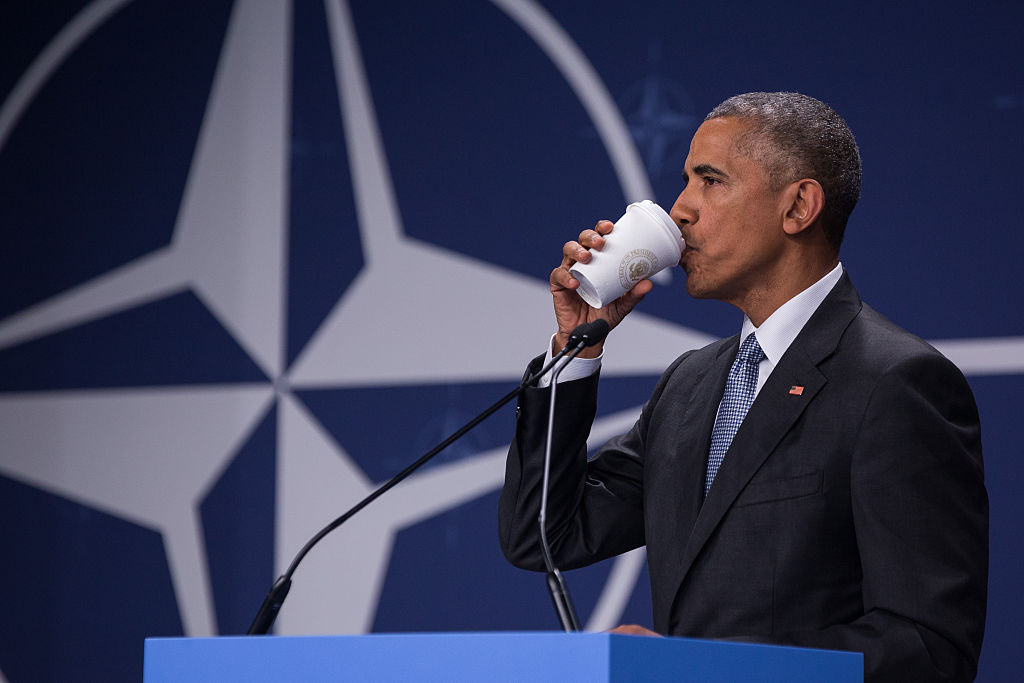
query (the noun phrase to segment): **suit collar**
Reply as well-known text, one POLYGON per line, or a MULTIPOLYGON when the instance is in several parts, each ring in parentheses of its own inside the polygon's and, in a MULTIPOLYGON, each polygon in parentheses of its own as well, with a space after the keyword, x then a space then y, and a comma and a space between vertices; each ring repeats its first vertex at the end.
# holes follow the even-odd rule
MULTIPOLYGON (((839 263, 816 282, 786 302, 770 315, 756 330, 756 337, 772 368, 778 365, 785 353, 816 311, 842 278, 844 273, 843 266, 839 263)), ((745 315, 740 337, 741 343, 749 333, 755 332, 754 324, 745 315)))

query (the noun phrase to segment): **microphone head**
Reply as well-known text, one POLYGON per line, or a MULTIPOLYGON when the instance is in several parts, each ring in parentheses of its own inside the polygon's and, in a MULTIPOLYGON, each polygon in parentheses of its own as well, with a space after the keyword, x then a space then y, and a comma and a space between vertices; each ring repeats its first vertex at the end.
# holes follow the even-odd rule
POLYGON ((602 341, 610 331, 610 327, 607 321, 603 319, 598 319, 592 322, 582 324, 575 328, 570 335, 568 343, 568 347, 574 347, 582 343, 584 348, 592 346, 602 341))

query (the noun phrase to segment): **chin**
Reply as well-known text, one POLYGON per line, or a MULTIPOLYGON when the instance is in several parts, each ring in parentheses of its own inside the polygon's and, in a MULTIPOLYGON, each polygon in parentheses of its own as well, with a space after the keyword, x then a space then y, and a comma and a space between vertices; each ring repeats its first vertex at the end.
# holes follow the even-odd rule
POLYGON ((706 282, 703 282, 701 278, 688 275, 686 283, 686 288, 687 292, 692 298, 699 299, 712 299, 717 298, 717 293, 713 286, 706 282))
POLYGON ((686 287, 687 293, 693 298, 701 299, 708 298, 706 291, 700 287, 699 283, 695 283, 691 277, 687 279, 686 287))

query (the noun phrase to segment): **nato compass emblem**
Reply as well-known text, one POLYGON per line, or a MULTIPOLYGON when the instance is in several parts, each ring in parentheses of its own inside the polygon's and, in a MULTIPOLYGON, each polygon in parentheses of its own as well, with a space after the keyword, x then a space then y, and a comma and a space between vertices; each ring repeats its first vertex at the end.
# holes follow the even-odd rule
MULTIPOLYGON (((0 173, 5 240, 24 270, 8 271, 0 318, 0 471, 9 543, 25 544, 7 564, 36 583, 5 607, 0 667, 11 679, 48 658, 46 642, 57 639, 100 671, 116 646, 138 661, 143 635, 242 633, 273 580, 310 535, 519 380, 524 363, 551 334, 546 271, 530 276, 460 246, 479 241, 505 209, 499 188, 516 197, 538 194, 515 185, 517 153, 539 153, 528 144, 498 145, 485 133, 510 129, 479 91, 462 99, 443 71, 427 84, 418 72, 459 59, 498 70, 532 64, 549 97, 569 103, 599 131, 603 164, 531 169, 554 186, 576 173, 596 173, 628 202, 651 197, 648 178, 627 127, 592 66, 553 18, 532 0, 460 3, 461 19, 488 32, 481 40, 411 3, 206 2, 202 21, 178 4, 96 0, 62 21, 34 53, 0 105, 0 173), (442 38, 418 52, 403 26, 429 26, 442 38), (470 330, 508 330, 483 344, 466 344, 470 330), (51 532, 49 539, 13 535, 35 524, 51 532), (45 607, 60 615, 39 626, 28 618, 45 607), (117 618, 94 624, 96 604, 117 618)), ((369 630, 551 628, 553 617, 539 577, 503 566, 494 536, 494 506, 512 419, 478 433, 451 456, 419 472, 326 540, 302 566, 275 629, 279 633, 361 633, 369 630)), ((645 353, 609 359, 602 374, 630 397, 602 410, 590 437, 596 444, 632 425, 650 382, 678 353, 712 340, 707 334, 638 311, 615 333, 623 347, 641 346, 645 353)), ((618 557, 573 586, 587 630, 611 627, 622 619, 643 576, 643 552, 618 557)), ((549 137, 556 162, 567 163, 558 120, 533 122, 530 140, 549 137)), ((962 365, 996 363, 999 357, 966 341, 944 350, 962 365)), ((523 210, 530 217, 554 202, 541 197, 523 210)), ((575 209, 554 220, 561 241, 575 209)))
MULTIPOLYGON (((408 234, 354 22, 345 1, 324 4, 237 2, 226 12, 192 146, 180 178, 151 180, 138 223, 123 226, 103 210, 143 184, 98 182, 87 189, 102 195, 53 215, 66 222, 53 234, 86 234, 66 281, 56 277, 8 304, 0 326, 0 351, 17 371, 0 394, 0 420, 6 440, 0 474, 33 502, 39 498, 157 536, 167 568, 153 567, 149 574, 166 575, 184 634, 203 635, 243 630, 270 582, 310 534, 440 437, 519 378, 523 363, 550 334, 546 283, 408 234), (142 220, 158 208, 167 227, 163 240, 121 258, 98 254, 134 232, 153 233, 142 220), (466 329, 508 327, 516 328, 485 346, 463 344, 466 329), (302 175, 307 170, 335 184, 318 197, 302 175), (443 413, 429 431, 415 421, 443 413), (178 183, 177 205, 160 195, 178 183), (416 327, 414 345, 403 331, 416 327)), ((391 578, 400 533, 482 499, 489 554, 495 554, 493 497, 501 484, 509 421, 459 454, 418 474, 347 525, 304 564, 276 627, 279 633, 360 633, 376 627, 427 628, 412 617, 381 622, 383 585, 391 578)), ((41 112, 56 117, 51 101, 74 75, 99 89, 89 61, 138 25, 158 23, 141 3, 93 2, 71 19, 22 74, 0 110, 0 156, 13 165, 41 112)), ((601 134, 619 191, 630 200, 651 196, 646 175, 626 128, 596 73, 560 27, 536 3, 508 0, 485 6, 501 32, 534 40, 535 58, 555 65, 551 82, 564 83, 601 134)), ((650 354, 606 369, 607 377, 654 376, 675 354, 710 337, 640 314, 619 332, 626 344, 642 339, 650 354)), ((637 551, 606 566, 585 601, 588 628, 610 627, 620 620, 643 568, 643 554, 637 551)), ((639 410, 638 400, 600 417, 592 435, 596 442, 628 428, 639 410)), ((547 625, 546 597, 536 577, 509 569, 535 594, 547 625)), ((475 227, 441 196, 430 210, 475 227)), ((484 615, 459 627, 503 626, 501 618, 484 615)), ((117 143, 118 130, 75 131, 117 143)), ((508 601, 509 587, 498 585, 493 600, 508 601)), ((169 120, 138 125, 157 132, 169 120)), ((425 557, 421 574, 437 559, 425 557)), ((488 577, 465 576, 462 585, 488 577)))

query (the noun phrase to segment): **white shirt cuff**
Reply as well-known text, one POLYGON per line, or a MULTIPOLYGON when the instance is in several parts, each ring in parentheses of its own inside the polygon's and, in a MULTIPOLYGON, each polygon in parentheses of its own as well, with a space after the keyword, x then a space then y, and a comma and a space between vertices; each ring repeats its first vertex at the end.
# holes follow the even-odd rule
MULTIPOLYGON (((601 355, 595 358, 581 358, 577 357, 571 360, 562 371, 558 378, 558 383, 562 383, 591 376, 599 371, 603 355, 603 349, 601 355)), ((545 366, 553 358, 552 350, 555 335, 553 334, 548 343, 544 361, 545 366)), ((537 380, 536 387, 543 388, 550 386, 551 371, 537 380)))

